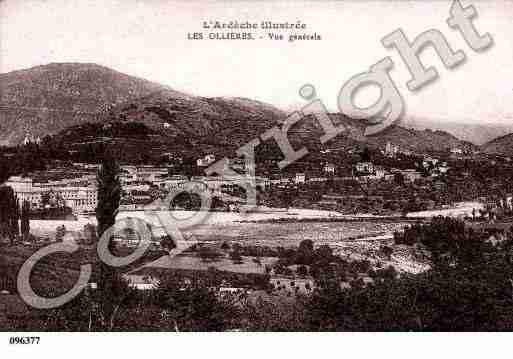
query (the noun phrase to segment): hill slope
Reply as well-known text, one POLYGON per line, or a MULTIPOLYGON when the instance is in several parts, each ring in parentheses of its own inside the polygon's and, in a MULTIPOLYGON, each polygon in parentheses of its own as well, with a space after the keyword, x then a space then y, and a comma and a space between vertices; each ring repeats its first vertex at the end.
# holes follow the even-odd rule
POLYGON ((109 105, 123 103, 127 101, 159 91, 166 91, 178 98, 183 98, 187 96, 162 85, 127 75, 96 64, 56 63, 23 70, 0 74, 0 143, 7 144, 17 144, 24 138, 26 131, 30 130, 32 136, 40 136, 57 132, 69 126, 84 122, 96 120, 96 113, 109 105))
MULTIPOLYGON (((384 149, 388 142, 398 146, 403 150, 409 150, 415 153, 420 153, 434 151, 445 151, 455 148, 459 148, 471 151, 477 149, 477 146, 465 141, 460 140, 448 132, 438 130, 434 131, 429 129, 422 130, 418 130, 392 125, 376 135, 370 136, 364 136, 366 126, 365 122, 348 118, 339 113, 329 115, 331 119, 337 126, 344 124, 348 130, 348 135, 345 136, 341 134, 325 145, 326 147, 333 148, 337 148, 350 147, 356 144, 365 144, 372 147, 384 149)), ((310 119, 302 123, 291 131, 294 135, 299 137, 303 143, 307 143, 312 140, 318 142, 318 138, 323 135, 319 125, 315 121, 310 119)))
MULTIPOLYGON (((205 151, 215 150, 221 148, 232 149, 256 137, 279 122, 286 115, 281 111, 269 105, 253 100, 238 98, 208 98, 200 97, 178 98, 171 96, 165 91, 156 93, 116 106, 107 117, 123 121, 143 123, 152 129, 157 130, 162 134, 172 137, 184 137, 195 143, 201 144, 205 151)), ((106 122, 110 118, 105 118, 106 122)))
POLYGON ((428 129, 445 131, 455 136, 460 139, 471 142, 477 145, 482 145, 496 138, 513 132, 513 121, 509 121, 501 115, 491 119, 492 120, 503 118, 503 123, 486 123, 485 121, 477 123, 474 121, 465 122, 464 120, 458 122, 447 119, 423 118, 413 116, 409 116, 402 122, 401 126, 420 130, 428 129))
MULTIPOLYGON (((94 64, 63 63, 41 66, 0 75, 0 144, 19 144, 29 129, 33 137, 59 133, 67 128, 91 122, 105 123, 115 121, 142 123, 160 136, 176 143, 182 142, 194 147, 197 152, 214 152, 226 154, 242 144, 260 135, 286 118, 286 113, 268 104, 245 98, 209 98, 186 95, 165 86, 131 76, 94 64)), ((383 148, 388 141, 415 152, 430 150, 438 151, 456 147, 465 147, 470 145, 443 131, 416 130, 393 126, 375 136, 363 137, 365 122, 349 119, 341 114, 329 114, 336 124, 343 123, 350 128, 351 136, 340 135, 322 147, 344 147, 363 143, 383 148)), ((291 129, 292 142, 307 145, 311 148, 317 148, 322 131, 316 121, 311 118, 301 121, 291 129)))
POLYGON ((488 142, 482 146, 482 151, 486 153, 495 154, 513 155, 513 133, 505 135, 488 142))
POLYGON ((419 152, 426 151, 440 151, 449 150, 455 148, 459 148, 466 151, 477 149, 477 147, 469 142, 462 141, 453 135, 447 132, 439 130, 434 131, 429 129, 421 130, 417 130, 405 128, 398 126, 391 126, 376 136, 370 137, 372 143, 382 148, 386 145, 386 142, 390 142, 400 146, 401 148, 419 152))

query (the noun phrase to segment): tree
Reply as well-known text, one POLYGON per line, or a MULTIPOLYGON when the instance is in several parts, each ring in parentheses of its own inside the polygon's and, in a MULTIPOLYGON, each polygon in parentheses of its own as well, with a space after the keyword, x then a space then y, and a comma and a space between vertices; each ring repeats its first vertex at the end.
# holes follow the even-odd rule
POLYGON ((50 191, 49 193, 48 191, 41 194, 41 207, 45 208, 50 205, 50 191))
POLYGON ((302 251, 309 252, 313 252, 314 247, 313 242, 312 240, 308 239, 304 240, 302 240, 299 245, 299 250, 302 251))
POLYGON ((304 264, 309 265, 312 263, 314 254, 314 250, 313 241, 308 239, 301 241, 298 248, 295 261, 298 264, 304 264))
POLYGON ((239 251, 240 250, 235 249, 230 252, 230 258, 235 264, 239 264, 243 263, 243 259, 239 251))
POLYGON ((176 245, 174 241, 171 236, 167 235, 163 237, 162 238, 160 242, 161 247, 169 251, 170 251, 175 248, 176 248, 176 245))
POLYGON ((394 176, 394 182, 399 185, 404 185, 405 181, 404 175, 401 173, 395 173, 394 176))
POLYGON ((221 256, 222 255, 213 248, 209 246, 203 245, 201 246, 200 246, 198 255, 204 262, 208 261, 212 261, 215 260, 221 256))
MULTIPOLYGON (((98 237, 101 238, 104 232, 109 228, 114 226, 119 206, 121 195, 121 186, 119 176, 120 171, 117 162, 110 154, 106 153, 103 158, 97 174, 98 202, 96 210, 98 237)), ((102 326, 105 328, 113 328, 113 319, 121 303, 126 297, 119 293, 123 293, 126 286, 122 282, 121 278, 116 272, 114 268, 98 259, 99 266, 98 275, 98 291, 100 295, 100 313, 102 326)), ((114 243, 110 237, 107 248, 111 253, 115 253, 114 243)))
POLYGON ((320 245, 315 252, 316 258, 317 256, 317 261, 327 264, 329 264, 333 259, 333 252, 332 248, 328 245, 320 245))
POLYGON ((97 232, 97 227, 94 225, 89 223, 85 225, 84 225, 83 229, 84 237, 84 244, 89 245, 94 244, 96 243, 98 239, 97 232))
POLYGON ((362 151, 361 151, 359 155, 360 155, 360 160, 363 162, 370 162, 371 160, 371 155, 368 147, 364 147, 362 151))
POLYGON ((22 205, 21 214, 21 234, 23 239, 26 240, 29 238, 30 230, 30 206, 29 202, 25 200, 22 205))
POLYGON ((98 199, 98 205, 96 209, 96 216, 98 224, 98 237, 101 237, 105 230, 111 227, 115 224, 115 219, 118 212, 118 209, 121 196, 121 186, 119 178, 119 168, 117 162, 109 156, 106 156, 103 160, 97 175, 98 199))
MULTIPOLYGON (((240 310, 235 300, 229 297, 223 298, 217 295, 215 290, 211 290, 205 281, 201 281, 197 279, 193 279, 190 284, 184 285, 183 280, 174 276, 167 276, 162 278, 159 284, 159 290, 155 292, 155 302, 161 309, 161 313, 164 314, 164 322, 158 327, 169 325, 171 330, 180 331, 223 331, 235 326, 231 323, 237 321, 240 317, 240 310)), ((216 276, 216 271, 209 268, 209 272, 212 276, 216 276)))
POLYGON ((20 212, 18 202, 14 190, 10 187, 6 186, 2 186, 0 189, 0 235, 9 238, 11 246, 19 235, 19 226, 18 221, 20 212))
POLYGON ((12 205, 13 211, 11 217, 11 221, 10 225, 11 231, 11 240, 13 241, 17 239, 20 235, 19 221, 20 215, 20 209, 18 200, 15 194, 13 194, 13 196, 11 200, 12 201, 12 205))
POLYGON ((380 248, 381 252, 390 260, 391 258, 392 253, 393 255, 394 249, 392 247, 388 246, 385 245, 380 248))
POLYGON ((59 242, 63 241, 64 236, 66 232, 66 227, 63 225, 59 226, 58 226, 56 230, 55 239, 58 243, 59 242))
POLYGON ((297 274, 300 276, 304 277, 308 275, 308 268, 304 265, 299 265, 297 269, 297 274))
POLYGON ((0 183, 3 183, 9 179, 9 178, 12 174, 12 167, 13 167, 10 160, 9 160, 4 157, 0 158, 0 183))
POLYGON ((270 274, 272 269, 272 268, 269 264, 265 264, 264 269, 265 269, 265 273, 268 274, 270 274))
POLYGON ((296 197, 290 189, 286 188, 287 189, 282 189, 278 192, 278 196, 280 203, 278 204, 282 207, 289 209, 292 204, 294 198, 296 198, 296 197))

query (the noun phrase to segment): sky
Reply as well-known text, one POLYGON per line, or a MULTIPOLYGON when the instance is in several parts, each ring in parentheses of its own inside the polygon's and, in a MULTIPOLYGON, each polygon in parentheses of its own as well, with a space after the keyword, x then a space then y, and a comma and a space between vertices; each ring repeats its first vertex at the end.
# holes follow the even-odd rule
MULTIPOLYGON (((451 1, 440 0, 424 1, 323 1, 279 0, 209 1, 187 0, 175 1, 153 0, 140 1, 132 0, 0 0, 0 73, 56 62, 94 62, 125 73, 168 85, 176 90, 199 96, 240 96, 268 102, 284 109, 296 108, 306 103, 297 92, 305 84, 312 84, 320 98, 331 111, 337 111, 337 97, 342 86, 352 76, 367 70, 388 55, 395 62, 391 75, 406 105, 406 116, 455 122, 513 124, 513 0, 461 1, 463 6, 474 5, 478 13, 474 23, 479 33, 490 33, 495 44, 485 52, 477 53, 470 49, 459 32, 447 27, 451 1), (426 66, 434 65, 440 74, 438 79, 415 93, 408 90, 405 84, 411 77, 396 50, 384 48, 381 44, 382 37, 400 28, 411 41, 425 30, 436 29, 443 33, 454 50, 463 50, 468 60, 456 69, 447 71, 432 49, 427 49, 420 55, 426 66), (257 30, 265 38, 251 41, 221 40, 188 40, 188 33, 201 32, 203 21, 248 21, 303 22, 307 30, 285 30, 284 34, 295 33, 319 34, 322 39, 292 42, 266 39, 267 31, 257 30)), ((377 88, 368 88, 356 97, 357 105, 370 105, 379 95, 377 88)))

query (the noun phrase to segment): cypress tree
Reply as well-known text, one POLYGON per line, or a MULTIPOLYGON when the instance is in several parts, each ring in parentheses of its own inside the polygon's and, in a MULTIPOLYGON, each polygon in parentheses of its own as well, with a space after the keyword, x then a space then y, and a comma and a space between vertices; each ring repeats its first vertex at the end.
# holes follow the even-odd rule
MULTIPOLYGON (((115 224, 115 219, 118 212, 119 204, 121 196, 121 186, 119 178, 119 167, 115 160, 109 156, 105 156, 102 162, 97 175, 98 204, 96 210, 98 238, 100 238, 107 229, 115 224)), ((100 295, 101 321, 104 328, 108 326, 107 321, 112 320, 115 309, 115 302, 119 299, 118 296, 119 279, 114 268, 98 259, 99 266, 97 274, 98 290, 100 295)), ((110 238, 108 248, 112 254, 114 251, 112 238, 110 238)))
POLYGON ((0 236, 9 238, 11 245, 13 245, 15 240, 19 235, 19 226, 18 222, 19 216, 19 209, 17 200, 14 191, 11 187, 7 186, 2 186, 0 189, 0 236))
POLYGON ((22 205, 21 214, 21 234, 24 240, 26 240, 29 238, 30 228, 30 206, 29 202, 25 200, 22 205))
POLYGON ((115 160, 109 156, 106 156, 102 162, 97 174, 97 178, 98 204, 96 210, 96 216, 98 225, 97 229, 99 238, 105 230, 114 225, 118 209, 121 196, 121 186, 119 178, 119 166, 115 160))
POLYGON ((20 229, 19 225, 20 213, 21 212, 18 199, 13 190, 12 192, 10 208, 12 209, 12 214, 10 218, 11 227, 10 236, 11 240, 11 244, 14 244, 14 241, 19 238, 20 234, 20 229))

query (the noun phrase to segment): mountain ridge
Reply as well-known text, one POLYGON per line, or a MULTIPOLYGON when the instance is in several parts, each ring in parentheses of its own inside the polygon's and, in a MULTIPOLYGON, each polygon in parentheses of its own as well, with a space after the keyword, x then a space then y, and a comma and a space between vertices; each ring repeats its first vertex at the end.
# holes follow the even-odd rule
POLYGON ((483 145, 482 148, 483 152, 490 154, 513 155, 513 132, 499 137, 492 140, 483 145))
MULTIPOLYGON (((125 102, 158 91, 175 91, 170 88, 147 80, 127 75, 104 66, 92 63, 53 63, 0 74, 0 142, 11 145, 21 142, 28 130, 35 136, 41 136, 54 133, 68 126, 88 121, 97 121, 97 115, 112 105, 125 102)), ((176 96, 183 96, 179 92, 174 92, 176 96)))
MULTIPOLYGON (((288 116, 285 112, 267 103, 243 97, 203 97, 190 95, 173 90, 171 87, 128 75, 94 63, 54 63, 0 74, 0 141, 10 145, 20 143, 28 130, 35 136, 51 135, 72 126, 89 122, 106 122, 117 120, 128 122, 140 122, 164 135, 175 138, 182 137, 187 138, 207 151, 223 148, 234 148, 261 135, 264 131, 280 124, 288 116)), ((341 114, 329 114, 336 124, 344 123, 349 126, 352 138, 342 135, 332 140, 327 146, 350 145, 361 142, 380 147, 390 142, 409 150, 439 150, 455 147, 474 147, 445 131, 419 130, 396 126, 392 126, 375 136, 363 137, 365 122, 352 120, 341 114)), ((290 130, 298 135, 298 141, 316 141, 321 136, 319 125, 314 121, 301 121, 290 130)))

